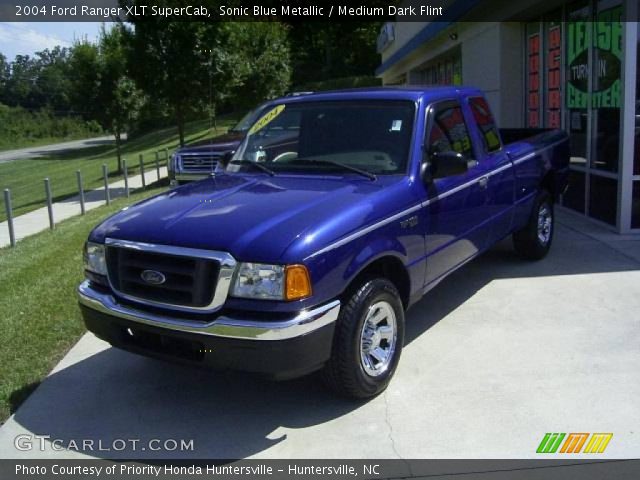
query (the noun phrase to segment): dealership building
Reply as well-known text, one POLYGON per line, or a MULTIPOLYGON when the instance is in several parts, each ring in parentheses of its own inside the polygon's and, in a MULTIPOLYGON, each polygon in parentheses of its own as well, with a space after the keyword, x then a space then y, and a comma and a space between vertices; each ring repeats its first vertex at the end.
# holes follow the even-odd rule
POLYGON ((461 84, 476 86, 485 91, 500 125, 506 127, 562 128, 571 135, 571 164, 570 187, 560 201, 563 206, 621 233, 640 233, 640 84, 638 80, 640 65, 640 32, 637 21, 639 5, 638 0, 591 0, 572 2, 548 0, 449 0, 442 22, 392 22, 384 25, 378 38, 378 49, 382 61, 376 72, 385 85, 461 84), (495 12, 496 21, 472 21, 482 16, 484 12, 495 12), (447 19, 446 11, 453 12, 452 19, 447 19))

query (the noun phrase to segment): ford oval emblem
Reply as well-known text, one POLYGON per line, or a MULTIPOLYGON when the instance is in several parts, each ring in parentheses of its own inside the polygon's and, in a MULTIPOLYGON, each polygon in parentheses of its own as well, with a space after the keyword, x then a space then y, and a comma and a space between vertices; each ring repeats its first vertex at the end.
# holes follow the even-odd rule
POLYGON ((160 285, 165 283, 166 279, 165 275, 161 272, 153 270, 145 270, 141 272, 140 276, 144 282, 153 285, 160 285))

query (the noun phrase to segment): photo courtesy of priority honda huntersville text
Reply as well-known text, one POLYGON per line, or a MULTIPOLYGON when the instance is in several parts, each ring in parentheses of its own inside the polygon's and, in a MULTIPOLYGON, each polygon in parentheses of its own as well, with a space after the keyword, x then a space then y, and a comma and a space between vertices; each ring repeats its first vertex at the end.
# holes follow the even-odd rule
POLYGON ((372 397, 385 389, 395 372, 404 345, 405 311, 451 272, 510 235, 516 250, 524 259, 537 260, 545 256, 551 247, 554 231, 554 202, 567 186, 570 141, 565 131, 550 129, 498 129, 483 93, 472 87, 411 87, 372 88, 316 93, 281 98, 262 110, 224 166, 222 162, 204 179, 184 185, 125 208, 92 229, 84 251, 86 280, 77 289, 86 328, 116 347, 141 354, 216 368, 253 372, 281 380, 319 371, 327 384, 338 393, 353 398, 372 397))

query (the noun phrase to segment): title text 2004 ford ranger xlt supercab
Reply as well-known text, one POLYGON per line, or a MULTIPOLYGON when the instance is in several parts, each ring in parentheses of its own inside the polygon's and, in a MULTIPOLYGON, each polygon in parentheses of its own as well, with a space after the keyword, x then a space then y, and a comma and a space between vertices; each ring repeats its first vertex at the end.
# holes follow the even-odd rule
POLYGON ((85 251, 86 280, 79 287, 79 301, 87 328, 113 345, 134 352, 216 367, 262 373, 278 378, 290 378, 320 369, 329 386, 350 397, 368 397, 383 391, 395 371, 403 345, 405 310, 448 274, 510 234, 517 251, 528 259, 541 259, 553 241, 554 199, 566 188, 569 157, 568 135, 560 130, 498 130, 482 93, 474 88, 418 87, 338 91, 281 99, 255 122, 223 172, 125 208, 96 227, 90 234, 85 251))

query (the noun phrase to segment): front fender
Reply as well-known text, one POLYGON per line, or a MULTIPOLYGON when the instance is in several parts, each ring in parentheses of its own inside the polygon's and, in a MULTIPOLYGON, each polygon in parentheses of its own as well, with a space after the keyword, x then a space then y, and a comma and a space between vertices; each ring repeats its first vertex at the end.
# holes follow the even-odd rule
POLYGON ((403 228, 398 221, 384 226, 334 249, 315 256, 311 256, 306 260, 312 275, 315 301, 320 303, 340 296, 360 273, 375 262, 385 257, 392 257, 400 262, 407 272, 411 286, 410 290, 411 294, 422 286, 424 278, 424 238, 420 225, 414 225, 409 228, 403 228))
POLYGON ((408 263, 408 255, 405 246, 396 238, 378 238, 365 248, 358 253, 352 260, 347 267, 343 275, 343 282, 347 285, 351 282, 370 265, 376 261, 386 257, 393 257, 399 260, 405 267, 408 263))

